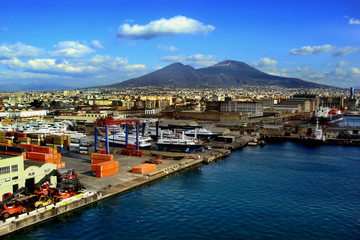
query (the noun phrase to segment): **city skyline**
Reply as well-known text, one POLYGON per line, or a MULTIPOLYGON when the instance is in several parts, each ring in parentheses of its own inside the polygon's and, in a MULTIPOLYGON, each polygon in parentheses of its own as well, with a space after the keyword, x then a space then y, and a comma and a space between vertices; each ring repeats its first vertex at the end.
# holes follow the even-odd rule
POLYGON ((356 1, 333 1, 327 5, 321 2, 301 1, 284 2, 252 1, 167 1, 163 0, 149 1, 60 1, 6 1, 0 1, 0 86, 11 85, 18 87, 22 85, 55 85, 71 87, 83 87, 113 84, 149 73, 175 62, 180 62, 196 68, 206 67, 227 59, 242 61, 266 73, 282 76, 299 78, 306 81, 345 88, 359 85, 360 71, 360 4, 356 1))

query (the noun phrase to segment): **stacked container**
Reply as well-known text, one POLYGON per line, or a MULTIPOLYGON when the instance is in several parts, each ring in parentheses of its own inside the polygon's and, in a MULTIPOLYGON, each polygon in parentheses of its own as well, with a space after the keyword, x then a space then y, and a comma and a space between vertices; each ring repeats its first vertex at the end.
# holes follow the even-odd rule
POLYGON ((15 133, 13 132, 6 132, 2 131, 4 132, 0 132, 0 144, 2 145, 6 145, 11 146, 13 142, 14 136, 15 138, 15 133))
POLYGON ((26 149, 22 147, 11 146, 1 145, 0 146, 0 153, 3 153, 15 155, 22 155, 24 160, 25 158, 26 160, 26 149))
POLYGON ((94 143, 89 141, 77 139, 73 141, 72 141, 69 146, 70 148, 68 149, 72 152, 76 152, 82 154, 90 154, 94 153, 95 148, 94 147, 94 143))
POLYGON ((152 171, 156 170, 156 164, 152 164, 147 163, 143 164, 136 166, 132 168, 132 173, 142 174, 152 171))
POLYGON ((25 148, 27 152, 27 158, 32 161, 35 161, 49 163, 53 163, 57 165, 57 169, 66 167, 65 166, 65 162, 61 162, 61 153, 56 152, 58 150, 51 147, 46 147, 28 144, 20 144, 17 146, 25 148))
POLYGON ((113 159, 113 155, 105 154, 104 154, 95 153, 91 154, 91 164, 92 162, 91 170, 96 177, 100 178, 104 177, 118 173, 118 169, 119 165, 118 161, 114 161, 113 159))
POLYGON ((47 146, 52 145, 56 145, 59 152, 61 152, 68 151, 71 141, 71 136, 69 135, 48 135, 45 137, 45 141, 47 146))

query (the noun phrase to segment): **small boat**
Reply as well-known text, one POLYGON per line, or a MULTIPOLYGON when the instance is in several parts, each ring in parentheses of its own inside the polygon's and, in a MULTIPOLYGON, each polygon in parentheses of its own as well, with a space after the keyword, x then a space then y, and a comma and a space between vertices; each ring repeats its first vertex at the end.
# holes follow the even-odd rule
POLYGON ((258 146, 259 144, 259 142, 257 138, 255 138, 253 139, 248 142, 248 146, 258 146))

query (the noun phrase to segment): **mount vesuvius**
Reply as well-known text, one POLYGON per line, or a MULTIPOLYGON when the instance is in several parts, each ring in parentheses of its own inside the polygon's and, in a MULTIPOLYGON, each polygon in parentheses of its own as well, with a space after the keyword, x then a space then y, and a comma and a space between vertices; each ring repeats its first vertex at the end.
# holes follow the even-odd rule
POLYGON ((209 67, 196 69, 190 66, 179 63, 171 64, 163 68, 137 78, 130 79, 119 83, 107 86, 106 87, 116 88, 127 87, 143 87, 147 86, 152 87, 160 87, 158 86, 176 88, 223 88, 240 87, 245 85, 250 86, 276 86, 288 88, 319 88, 328 87, 328 86, 310 82, 295 78, 290 78, 277 76, 264 73, 242 62, 230 60, 226 60, 209 67))

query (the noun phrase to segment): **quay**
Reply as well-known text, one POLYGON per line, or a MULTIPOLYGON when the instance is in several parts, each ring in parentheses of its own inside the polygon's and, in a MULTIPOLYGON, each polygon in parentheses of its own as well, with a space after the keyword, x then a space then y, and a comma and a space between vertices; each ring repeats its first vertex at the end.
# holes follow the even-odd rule
POLYGON ((171 152, 166 152, 151 150, 144 150, 141 157, 135 156, 121 155, 121 148, 115 148, 113 152, 114 160, 119 162, 119 173, 102 178, 97 178, 91 175, 91 166, 90 155, 68 152, 62 154, 62 161, 65 162, 67 169, 75 169, 78 174, 79 181, 87 188, 82 193, 58 203, 54 204, 25 213, 19 215, 15 217, 10 217, 0 224, 0 236, 13 233, 18 230, 34 225, 58 216, 65 213, 81 208, 96 202, 118 194, 124 193, 142 185, 164 177, 176 172, 205 163, 215 162, 228 156, 232 150, 240 148, 246 145, 251 138, 249 137, 243 137, 240 141, 225 144, 228 149, 220 148, 206 148, 206 150, 193 153, 171 152), (137 174, 131 172, 132 167, 142 164, 147 160, 154 158, 154 155, 160 156, 162 160, 161 164, 156 165, 157 170, 144 174, 137 174))

